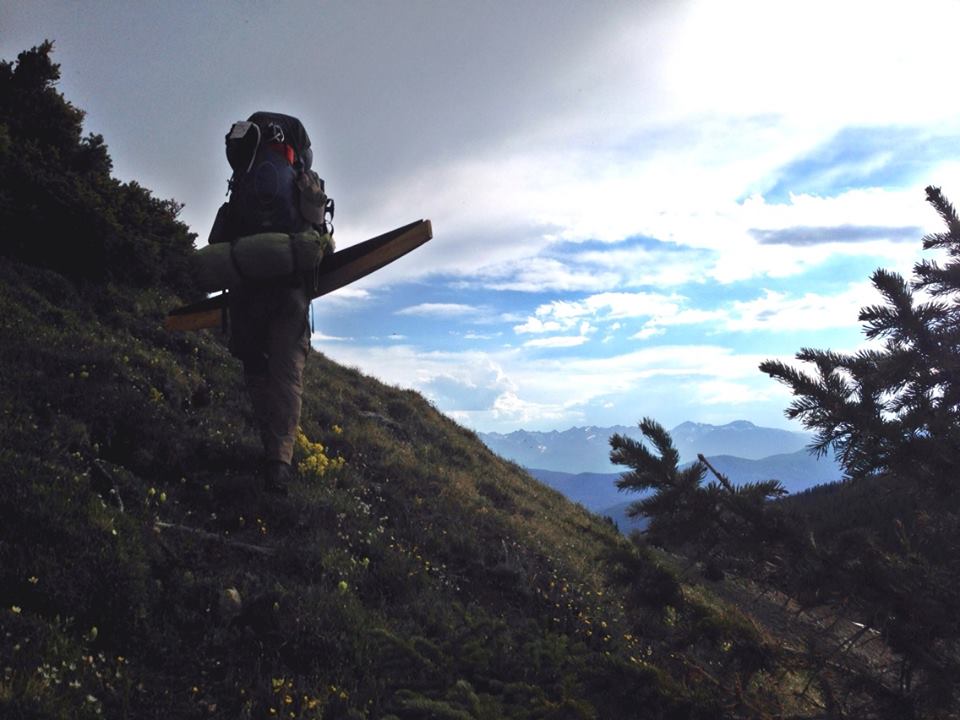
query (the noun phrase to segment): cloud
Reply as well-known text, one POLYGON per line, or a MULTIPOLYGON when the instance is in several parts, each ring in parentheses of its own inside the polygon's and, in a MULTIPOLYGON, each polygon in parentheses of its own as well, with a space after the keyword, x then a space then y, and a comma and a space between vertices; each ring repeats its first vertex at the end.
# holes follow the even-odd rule
POLYGON ((566 327, 571 327, 586 318, 615 320, 642 317, 675 314, 686 298, 678 294, 665 295, 660 293, 638 292, 628 293, 599 293, 578 301, 557 301, 539 306, 534 313, 539 318, 549 318, 566 327))
POLYGON ((531 422, 541 423, 545 421, 560 420, 571 417, 568 408, 562 403, 539 403, 523 400, 514 392, 506 392, 497 397, 489 414, 496 420, 523 424, 531 422))
POLYGON ((352 286, 347 286, 322 296, 322 299, 316 299, 313 301, 319 305, 340 307, 371 303, 376 299, 373 293, 368 290, 359 288, 352 286))
MULTIPOLYGON (((923 201, 922 185, 892 188, 844 189, 831 196, 795 192, 766 197, 761 192, 776 184, 784 164, 831 136, 837 129, 798 130, 776 115, 762 121, 742 116, 704 121, 694 117, 679 118, 674 133, 691 137, 688 147, 668 133, 663 148, 633 150, 631 137, 651 132, 648 119, 602 138, 554 138, 562 149, 542 144, 499 146, 423 168, 414 182, 423 190, 425 213, 433 218, 436 238, 416 251, 416 261, 404 259, 361 281, 365 289, 432 276, 454 288, 479 288, 500 292, 613 292, 626 288, 676 288, 694 282, 714 281, 726 284, 761 277, 787 277, 801 274, 839 254, 859 254, 867 245, 872 254, 902 260, 908 240, 936 227, 937 219, 923 201), (642 246, 630 241, 639 236, 656 240, 642 246)), ((410 178, 404 177, 376 213, 365 218, 366 229, 350 228, 359 239, 399 221, 410 202, 410 178)))
POLYGON ((957 142, 956 130, 932 130, 929 126, 843 127, 824 142, 795 158, 777 170, 775 184, 763 193, 770 199, 785 200, 792 194, 807 194, 823 196, 835 195, 854 187, 877 187, 900 188, 931 181, 926 169, 954 155, 957 142))
MULTIPOLYGON (((596 324, 612 321, 606 329, 609 334, 622 328, 621 319, 647 318, 642 327, 629 337, 634 340, 647 340, 664 334, 669 327, 708 325, 711 331, 744 332, 767 331, 783 333, 834 328, 859 328, 858 314, 861 307, 878 302, 877 292, 868 280, 849 284, 845 290, 831 294, 805 293, 801 294, 767 289, 753 299, 731 301, 723 306, 706 309, 691 307, 690 299, 675 294, 669 296, 646 293, 603 293, 577 301, 556 301, 539 306, 526 322, 513 328, 516 334, 543 334, 574 330, 580 335, 563 335, 525 342, 527 347, 569 347, 585 344, 587 335, 597 330, 596 324)), ((608 334, 603 342, 610 342, 613 338, 608 334)))
POLYGON ((564 325, 555 321, 549 321, 545 322, 537 317, 529 317, 524 323, 513 328, 516 334, 555 332, 564 329, 564 325))
POLYGON ((645 340, 665 333, 665 329, 661 327, 649 326, 651 327, 645 327, 636 333, 630 336, 631 339, 645 340))
MULTIPOLYGON (((711 263, 715 255, 715 251, 681 247, 673 245, 666 248, 652 249, 644 247, 621 248, 616 246, 574 253, 569 261, 578 267, 589 268, 598 274, 614 274, 620 278, 615 287, 628 287, 651 286, 662 288, 679 286, 696 280, 711 263)), ((609 289, 609 284, 603 284, 598 290, 609 289)))
POLYGON ((477 279, 458 283, 461 287, 482 287, 490 290, 527 292, 562 291, 595 291, 617 287, 622 284, 622 276, 618 273, 588 268, 571 269, 571 264, 554 258, 540 257, 495 267, 478 268, 477 279))
POLYGON ((693 389, 699 401, 705 405, 715 405, 732 406, 756 403, 760 399, 765 399, 775 397, 782 397, 789 394, 772 385, 759 390, 756 383, 733 382, 726 380, 711 380, 693 384, 693 389))
POLYGON ((697 279, 714 254, 710 251, 668 245, 655 249, 644 247, 619 247, 611 242, 601 249, 580 250, 573 246, 559 247, 547 246, 541 252, 550 254, 512 263, 478 269, 473 279, 456 281, 453 286, 468 288, 478 287, 490 290, 540 293, 549 291, 558 292, 588 292, 595 293, 642 286, 669 287, 681 285, 697 279))
POLYGON ((860 307, 878 302, 878 294, 870 282, 853 283, 844 292, 833 295, 821 295, 808 293, 798 296, 767 290, 761 297, 748 301, 739 301, 732 303, 724 323, 725 329, 735 331, 747 331, 766 330, 778 332, 794 332, 800 330, 816 330, 830 328, 857 327, 860 307))
POLYGON ((822 330, 834 328, 859 328, 858 316, 860 308, 879 301, 878 293, 869 281, 852 283, 842 292, 830 294, 780 292, 767 289, 760 295, 750 300, 732 301, 723 307, 706 310, 688 308, 651 318, 631 339, 645 340, 663 334, 669 326, 709 324, 711 331, 746 332, 766 331, 781 333, 790 333, 807 330, 822 330))
POLYGON ((490 409, 503 394, 512 390, 512 386, 504 381, 502 374, 488 368, 489 372, 479 369, 472 373, 444 374, 432 378, 421 386, 424 394, 442 407, 448 407, 459 412, 467 412, 490 409))
POLYGON ((754 229, 749 232, 762 244, 804 246, 832 243, 858 243, 877 240, 887 240, 893 242, 916 242, 923 234, 923 230, 916 226, 893 227, 843 225, 831 227, 820 227, 802 226, 771 230, 754 229))
MULTIPOLYGON (((664 327, 674 325, 684 325, 714 322, 727 317, 722 310, 702 310, 684 307, 690 299, 677 294, 666 295, 658 293, 637 292, 633 293, 600 293, 578 301, 568 301, 560 300, 541 305, 521 324, 513 327, 516 334, 536 334, 569 330, 578 328, 581 336, 594 332, 597 328, 594 323, 610 323, 607 332, 613 332, 623 327, 621 320, 647 317, 648 321, 642 329, 633 335, 631 339, 647 339, 665 333, 664 327)), ((528 342, 527 346, 543 346, 546 344, 533 344, 528 342)), ((573 339, 565 340, 573 345, 573 339)), ((605 343, 611 339, 608 334, 605 343)))
MULTIPOLYGON (((735 283, 763 277, 783 278, 797 276, 838 256, 870 254, 886 265, 908 266, 915 260, 923 233, 938 229, 938 218, 924 202, 922 188, 913 187, 901 190, 852 189, 831 197, 797 194, 775 203, 758 194, 739 199, 743 189, 774 168, 757 163, 740 179, 735 165, 710 168, 715 175, 708 190, 696 183, 677 198, 656 188, 640 209, 624 195, 622 206, 559 201, 548 195, 538 199, 516 200, 527 190, 519 188, 501 208, 512 217, 541 210, 544 223, 520 227, 505 217, 473 218, 469 212, 452 215, 448 232, 417 251, 418 262, 388 267, 376 274, 371 286, 431 276, 455 289, 482 289, 498 292, 616 293, 628 288, 669 290, 703 282, 735 283), (641 244, 631 240, 639 235, 660 239, 641 244), (691 195, 700 195, 696 204, 679 201, 691 195), (608 228, 603 231, 595 220, 602 216, 608 228)), ((545 174, 561 193, 579 197, 593 192, 590 178, 559 171, 545 174)), ((701 162, 709 163, 709 156, 686 163, 681 155, 665 173, 683 184, 687 166, 702 174, 701 162)), ((623 182, 664 184, 656 176, 658 168, 638 165, 623 182)))
POLYGON ((630 338, 635 339, 647 339, 654 336, 663 334, 666 327, 688 325, 709 324, 714 325, 728 317, 728 313, 722 309, 703 310, 692 308, 681 309, 674 313, 659 315, 648 320, 642 329, 630 338))
MULTIPOLYGON (((561 398, 571 416, 593 403, 614 402, 628 414, 625 419, 632 423, 640 413, 673 418, 678 421, 699 415, 702 397, 709 397, 699 389, 701 384, 711 382, 739 383, 752 389, 748 396, 754 407, 770 400, 766 393, 774 392, 779 399, 784 394, 756 368, 763 359, 783 359, 774 353, 759 354, 737 353, 731 348, 715 345, 693 345, 651 346, 638 350, 606 357, 571 357, 543 359, 533 362, 510 362, 510 377, 517 387, 517 394, 526 400, 556 406, 561 398)), ((778 407, 772 415, 779 415, 782 410, 778 407)))
POLYGON ((744 112, 783 114, 810 123, 875 125, 878 117, 899 124, 954 117, 960 108, 960 101, 952 97, 936 103, 938 77, 925 68, 950 63, 940 43, 949 44, 949 29, 959 21, 960 8, 948 1, 923 2, 924 12, 903 4, 885 4, 882 9, 863 2, 836 3, 825 0, 812 0, 801 5, 776 5, 757 0, 738 0, 721 4, 699 3, 688 6, 684 24, 672 38, 669 68, 676 90, 676 103, 687 108, 723 112, 735 107, 744 112), (810 52, 810 38, 816 38, 819 52, 810 52), (895 50, 890 43, 893 37, 901 44, 895 50))
POLYGON ((737 351, 734 346, 698 342, 693 344, 643 345, 624 352, 619 345, 604 345, 606 356, 598 356, 593 348, 572 346, 560 356, 535 348, 499 346, 486 351, 476 348, 441 351, 384 343, 378 346, 335 344, 323 350, 330 358, 345 365, 357 367, 387 383, 412 388, 424 393, 442 411, 475 430, 508 432, 519 428, 548 430, 579 424, 632 424, 647 413, 668 425, 692 419, 708 422, 727 421, 741 417, 776 426, 784 425, 783 410, 789 401, 789 391, 758 371, 759 363, 772 358, 793 364, 793 344, 778 343, 788 349, 785 353, 771 347, 758 353, 737 351), (736 398, 736 416, 724 412, 723 393, 736 398))
POLYGON ((502 360, 489 354, 477 351, 449 352, 424 352, 408 345, 382 345, 370 347, 350 346, 330 349, 328 354, 339 362, 360 368, 385 382, 413 388, 421 392, 446 412, 489 410, 503 393, 516 391, 517 387, 503 370, 502 360))
POLYGON ((333 336, 327 335, 320 331, 311 333, 310 340, 311 344, 326 342, 352 342, 354 338, 333 336))
POLYGON ((404 308, 393 313, 399 315, 440 318, 474 316, 482 312, 480 308, 470 305, 451 303, 423 303, 416 305, 404 308))
POLYGON ((550 348, 562 348, 573 347, 581 345, 588 341, 588 337, 584 335, 579 335, 575 336, 558 336, 532 339, 523 343, 523 347, 550 348))
POLYGON ((715 227, 708 237, 716 252, 713 262, 702 270, 704 279, 725 284, 763 278, 787 278, 797 276, 838 257, 870 255, 886 266, 909 268, 919 255, 921 234, 937 227, 937 217, 924 201, 921 187, 905 191, 874 189, 853 190, 831 197, 792 195, 787 202, 769 202, 760 195, 750 196, 719 215, 715 227), (903 242, 913 233, 916 243, 903 242), (830 241, 813 243, 814 239, 830 241), (853 236, 858 242, 848 242, 853 236))

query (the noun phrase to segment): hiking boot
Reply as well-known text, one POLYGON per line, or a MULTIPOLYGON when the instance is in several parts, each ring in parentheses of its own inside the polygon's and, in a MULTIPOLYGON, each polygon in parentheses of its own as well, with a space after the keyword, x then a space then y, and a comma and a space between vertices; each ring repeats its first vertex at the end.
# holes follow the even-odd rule
POLYGON ((264 488, 266 492, 273 494, 285 496, 288 494, 288 484, 290 477, 290 465, 281 461, 275 460, 267 462, 264 472, 264 488))

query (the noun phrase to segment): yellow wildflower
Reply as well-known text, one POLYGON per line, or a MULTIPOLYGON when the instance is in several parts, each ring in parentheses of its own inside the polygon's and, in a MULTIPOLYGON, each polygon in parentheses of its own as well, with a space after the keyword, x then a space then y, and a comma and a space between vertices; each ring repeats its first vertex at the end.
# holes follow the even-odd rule
POLYGON ((299 427, 296 438, 296 446, 299 453, 303 455, 303 459, 297 465, 298 472, 306 478, 318 479, 322 477, 329 471, 336 470, 344 465, 344 460, 340 458, 329 458, 325 453, 325 448, 321 443, 310 441, 299 427))

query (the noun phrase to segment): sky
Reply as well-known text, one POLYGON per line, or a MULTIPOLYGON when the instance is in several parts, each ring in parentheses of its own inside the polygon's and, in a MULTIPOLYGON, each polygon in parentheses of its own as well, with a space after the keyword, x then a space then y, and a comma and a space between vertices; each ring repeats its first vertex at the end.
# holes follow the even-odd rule
POLYGON ((396 386, 415 389, 462 425, 485 433, 633 424, 647 415, 670 427, 685 421, 721 424, 743 418, 765 426, 801 429, 783 416, 790 392, 757 370, 763 359, 790 360, 804 346, 850 352, 864 346, 857 310, 879 300, 868 279, 878 266, 908 274, 922 253, 921 237, 942 228, 922 189, 931 184, 960 199, 960 94, 951 89, 960 2, 777 1, 405 0, 143 2, 0 0, 0 58, 7 60, 48 38, 54 41, 63 95, 86 112, 85 131, 104 135, 119 179, 134 180, 185 206, 181 217, 204 244, 229 176, 222 139, 232 123, 260 109, 297 115, 311 134, 316 168, 337 204, 335 240, 340 249, 416 219, 432 219, 434 240, 385 269, 314 303, 313 347, 329 357, 396 386))

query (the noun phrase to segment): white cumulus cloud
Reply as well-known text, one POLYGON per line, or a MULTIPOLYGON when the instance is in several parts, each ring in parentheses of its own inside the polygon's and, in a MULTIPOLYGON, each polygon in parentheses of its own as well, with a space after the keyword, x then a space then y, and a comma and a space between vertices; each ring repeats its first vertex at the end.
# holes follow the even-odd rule
POLYGON ((738 301, 733 303, 724 322, 726 329, 737 331, 769 330, 779 332, 788 332, 800 330, 858 326, 859 309, 866 305, 875 303, 881 298, 869 282, 854 283, 844 292, 833 295, 823 295, 808 293, 799 296, 767 290, 762 296, 750 301, 738 301))
POLYGON ((531 339, 523 343, 523 347, 546 348, 560 348, 575 347, 586 343, 589 339, 584 335, 578 335, 576 336, 557 336, 531 339))
POLYGON ((402 315, 426 317, 455 317, 474 316, 479 314, 483 311, 475 306, 453 303, 423 303, 403 308, 395 312, 396 315, 402 315))

